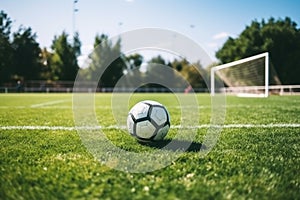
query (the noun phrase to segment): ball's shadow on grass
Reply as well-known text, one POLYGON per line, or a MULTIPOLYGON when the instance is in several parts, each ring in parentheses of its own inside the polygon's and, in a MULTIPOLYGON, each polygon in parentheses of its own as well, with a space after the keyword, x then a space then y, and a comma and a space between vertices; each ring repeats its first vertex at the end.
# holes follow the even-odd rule
POLYGON ((191 152, 198 152, 202 149, 206 149, 206 148, 203 144, 196 142, 187 141, 174 139, 166 139, 162 140, 153 142, 145 143, 139 142, 143 145, 164 150, 176 151, 191 152))

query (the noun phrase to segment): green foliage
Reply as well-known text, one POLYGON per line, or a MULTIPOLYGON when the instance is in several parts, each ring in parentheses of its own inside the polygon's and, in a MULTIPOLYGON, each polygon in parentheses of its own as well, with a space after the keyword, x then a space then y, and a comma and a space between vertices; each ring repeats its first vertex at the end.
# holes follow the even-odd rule
POLYGON ((72 46, 68 41, 68 34, 64 32, 59 36, 55 36, 53 43, 51 47, 54 52, 53 56, 52 57, 52 64, 51 68, 58 69, 54 71, 58 72, 58 78, 59 80, 63 80, 74 81, 76 77, 79 67, 77 63, 77 59, 76 57, 80 52, 80 44, 81 46, 78 36, 78 34, 76 34, 74 39, 74 43, 72 46))
MULTIPOLYGON (((57 65, 52 64, 57 62, 58 58, 56 58, 55 57, 55 55, 47 50, 47 48, 43 48, 41 51, 41 61, 42 65, 41 74, 41 79, 46 80, 52 80, 54 81, 59 80, 60 70, 57 65)), ((57 54, 56 56, 57 57, 57 54)))
POLYGON ((80 47, 81 49, 81 44, 78 33, 75 33, 72 44, 69 43, 68 38, 68 34, 64 32, 59 36, 55 36, 52 46, 53 53, 44 48, 43 50, 40 49, 39 44, 36 40, 36 34, 32 32, 31 28, 20 27, 17 32, 13 33, 12 36, 10 31, 12 22, 5 12, 1 10, 0 15, 0 70, 0 83, 4 83, 13 80, 36 80, 40 79, 53 80, 66 80, 73 81, 77 74, 79 67, 77 63, 77 56, 81 55, 80 47), (12 38, 12 41, 9 40, 12 38))
MULTIPOLYGON (((81 140, 75 130, 0 130, 0 199, 298 199, 300 189, 299 128, 278 128, 235 128, 223 129, 217 144, 208 155, 202 156, 197 150, 184 153, 170 165, 160 170, 146 173, 127 173, 109 168, 94 158, 82 144, 81 140)), ((0 126, 61 126, 70 127, 74 126, 72 108, 72 94, 0 94, 0 126), (41 105, 43 103, 59 101, 61 103, 41 105)), ((299 96, 272 96, 266 99, 240 98, 227 96, 226 124, 299 124, 300 100, 299 96)), ((143 99, 152 99, 162 102, 168 109, 171 115, 172 125, 179 125, 181 116, 179 107, 174 95, 168 94, 143 94, 133 94, 129 102, 130 106, 143 99)), ((124 131, 119 129, 112 129, 105 132, 112 143, 123 149, 134 152, 153 151, 156 147, 142 145, 137 142, 124 131)), ((109 126, 115 123, 110 109, 112 94, 95 94, 96 116, 100 123, 109 126)), ((197 95, 200 112, 199 124, 208 124, 211 110, 210 95, 197 95)), ((207 129, 198 129, 195 143, 201 144, 207 129)), ((171 129, 169 139, 175 130, 171 129)), ((189 95, 182 96, 188 99, 189 95)), ((120 93, 118 98, 123 98, 120 93)))
POLYGON ((38 43, 36 40, 36 34, 32 32, 31 28, 20 27, 17 32, 13 33, 11 37, 11 30, 10 32, 12 20, 3 11, 1 11, 0 16, 0 73, 0 83, 6 82, 11 80, 18 79, 35 80, 40 78, 41 66, 40 53, 41 51, 38 43), (9 40, 12 38, 12 41, 9 40))
POLYGON ((11 25, 12 21, 8 16, 2 9, 0 12, 0 30, 2 38, 3 36, 7 38, 9 38, 9 37, 11 30, 11 25))
POLYGON ((129 66, 129 69, 127 70, 140 69, 141 65, 142 65, 143 61, 144 60, 142 55, 136 53, 125 57, 125 59, 129 65, 128 64, 127 69, 129 66))
POLYGON ((199 62, 195 63, 189 63, 186 59, 178 60, 176 59, 170 63, 170 65, 173 69, 177 71, 179 75, 183 77, 193 88, 205 88, 207 87, 204 78, 207 76, 207 72, 204 70, 199 62))
POLYGON ((124 62, 121 57, 122 56, 121 51, 121 42, 119 39, 115 44, 104 34, 95 36, 94 48, 93 52, 89 56, 90 61, 86 69, 80 71, 82 77, 86 80, 98 82, 100 87, 114 87, 117 82, 123 74, 123 71, 127 68, 124 62))
POLYGON ((13 34, 13 40, 11 46, 12 44, 13 50, 13 75, 17 76, 18 77, 22 77, 22 79, 29 80, 36 80, 40 79, 41 67, 41 60, 40 56, 41 54, 41 50, 37 41, 36 40, 36 34, 32 33, 32 32, 31 28, 25 28, 21 27, 17 32, 13 34))
POLYGON ((75 57, 77 57, 81 55, 81 42, 79 37, 79 33, 77 32, 76 32, 73 38, 73 44, 72 48, 73 46, 73 51, 75 55, 75 57))
POLYGON ((268 51, 273 65, 279 77, 280 81, 284 84, 300 84, 297 74, 300 74, 300 63, 299 59, 300 53, 300 29, 298 29, 296 23, 287 17, 284 20, 280 19, 276 21, 274 18, 270 18, 267 23, 263 19, 261 22, 253 21, 250 26, 247 26, 243 32, 236 39, 229 37, 221 49, 216 53, 216 57, 220 59, 222 63, 227 63, 257 54, 268 51))
POLYGON ((7 15, 4 11, 0 11, 0 84, 9 80, 12 73, 12 58, 13 50, 10 44, 10 38, 11 25, 12 21, 7 15))
POLYGON ((158 56, 152 58, 149 62, 149 63, 153 63, 162 65, 166 65, 166 61, 164 60, 162 56, 158 55, 158 56))

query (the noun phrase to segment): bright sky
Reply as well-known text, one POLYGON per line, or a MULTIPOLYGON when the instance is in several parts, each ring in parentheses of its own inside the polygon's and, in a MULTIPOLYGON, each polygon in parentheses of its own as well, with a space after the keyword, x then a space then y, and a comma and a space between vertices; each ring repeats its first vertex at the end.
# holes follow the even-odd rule
MULTIPOLYGON (((300 1, 278 0, 172 0, 79 0, 75 5, 77 10, 75 17, 75 28, 79 33, 82 44, 82 48, 83 54, 89 52, 92 44, 97 33, 104 33, 110 36, 115 36, 123 32, 141 28, 150 27, 169 29, 180 33, 190 38, 200 45, 209 55, 215 61, 215 53, 223 44, 229 36, 236 37, 254 20, 268 19, 272 16, 276 19, 288 16, 300 26, 300 1)), ((41 47, 50 47, 55 34, 60 35, 64 30, 72 36, 73 28, 73 0, 0 0, 0 10, 4 10, 14 22, 13 27, 15 31, 21 25, 32 28, 37 34, 39 43, 41 47)))

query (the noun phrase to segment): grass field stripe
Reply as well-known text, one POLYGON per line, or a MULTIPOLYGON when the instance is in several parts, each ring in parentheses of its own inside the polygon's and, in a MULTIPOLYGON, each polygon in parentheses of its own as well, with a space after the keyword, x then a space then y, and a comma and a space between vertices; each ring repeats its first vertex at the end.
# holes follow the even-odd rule
POLYGON ((107 129, 123 129, 122 127, 112 126, 105 126, 107 127, 97 126, 92 127, 90 126, 75 127, 61 126, 2 126, 1 125, 0 130, 61 130, 66 131, 83 130, 92 130, 107 129))
POLYGON ((0 109, 8 109, 12 108, 17 109, 23 109, 28 107, 26 106, 0 106, 0 109))
POLYGON ((56 126, 1 126, 0 129, 3 130, 67 130, 69 131, 76 130, 75 127, 56 126))
POLYGON ((171 126, 171 128, 178 129, 197 129, 213 127, 220 128, 224 128, 228 129, 233 128, 300 128, 300 124, 291 124, 283 123, 280 123, 276 124, 234 124, 216 125, 206 124, 194 126, 187 126, 177 125, 171 126))
POLYGON ((29 107, 34 108, 41 107, 51 105, 62 103, 67 101, 69 100, 58 100, 54 101, 50 101, 42 103, 30 105, 32 106, 29 107))
MULTIPOLYGON (((96 130, 103 129, 101 130, 122 129, 126 129, 126 126, 120 126, 113 125, 109 126, 83 126, 79 127, 65 126, 0 126, 0 130, 61 130, 65 131, 84 130, 96 130)), ((194 126, 189 126, 175 125, 171 126, 171 129, 199 129, 208 128, 212 127, 229 129, 234 128, 300 128, 300 124, 295 124, 280 123, 276 124, 234 124, 218 125, 214 125, 206 124, 194 126)))

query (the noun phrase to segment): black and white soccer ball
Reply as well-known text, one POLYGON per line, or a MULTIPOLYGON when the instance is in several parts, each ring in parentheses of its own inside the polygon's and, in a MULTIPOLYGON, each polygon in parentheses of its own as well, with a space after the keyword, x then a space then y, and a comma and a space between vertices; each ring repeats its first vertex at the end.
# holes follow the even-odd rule
POLYGON ((170 128, 170 116, 165 106, 155 101, 149 100, 145 100, 147 101, 142 101, 134 105, 131 109, 128 114, 127 121, 127 127, 130 134, 138 140, 142 142, 148 142, 162 140, 167 134, 170 128))

